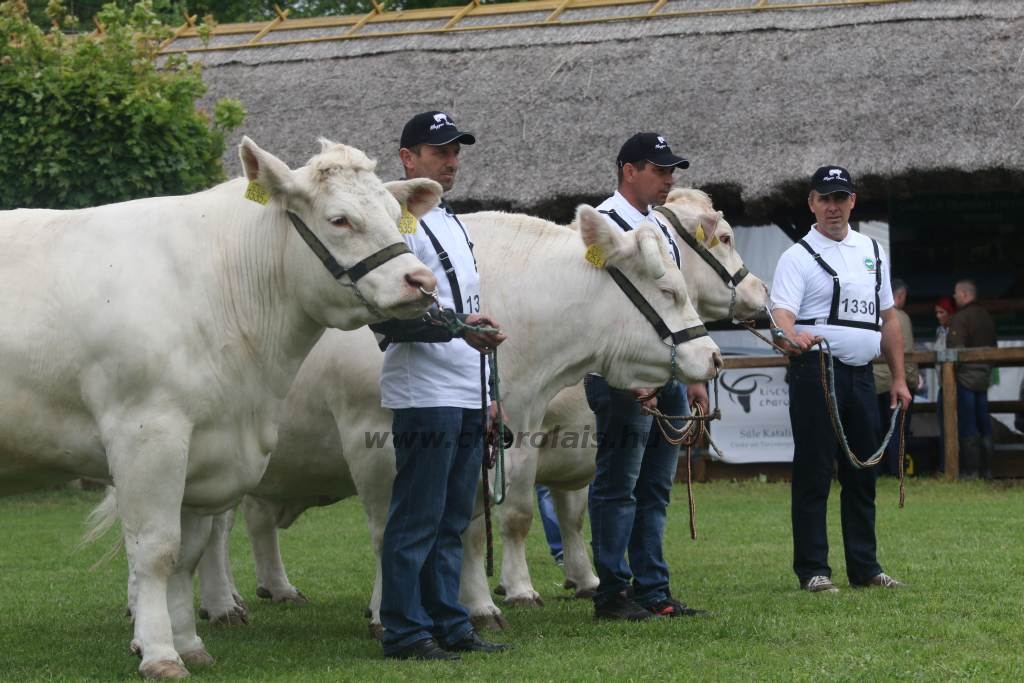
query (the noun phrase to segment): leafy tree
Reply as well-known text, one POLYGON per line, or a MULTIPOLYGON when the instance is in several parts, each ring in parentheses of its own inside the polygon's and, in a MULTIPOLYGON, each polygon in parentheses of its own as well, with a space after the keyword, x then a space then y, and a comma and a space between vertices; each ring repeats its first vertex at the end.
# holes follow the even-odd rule
POLYGON ((241 124, 245 114, 238 100, 221 100, 215 105, 212 116, 196 108, 196 100, 206 92, 198 64, 189 64, 184 56, 168 56, 157 66, 159 43, 169 35, 169 29, 159 22, 149 1, 139 3, 129 11, 109 3, 96 14, 102 33, 70 36, 57 29, 76 24, 59 0, 51 0, 46 14, 55 27, 46 32, 31 22, 25 0, 13 0, 0 4, 0 153, 8 173, 0 187, 0 208, 27 207, 76 208, 146 196, 194 192, 225 178, 221 160, 225 145, 225 133, 241 124))
MULTIPOLYGON (((371 0, 154 0, 153 8, 162 21, 170 26, 182 25, 185 12, 200 18, 212 16, 219 24, 270 20, 276 17, 275 4, 284 9, 288 9, 290 18, 363 14, 374 9, 371 0)), ((99 10, 105 0, 66 0, 70 11, 81 20, 80 29, 89 30, 93 28, 92 18, 99 10)), ((387 0, 383 2, 386 10, 391 10, 466 5, 470 0, 387 0)), ((33 21, 43 27, 49 27, 49 21, 45 14, 45 8, 49 0, 27 0, 33 21)), ((132 0, 115 0, 123 8, 128 8, 133 4, 132 0)), ((486 3, 495 0, 482 0, 486 3)))

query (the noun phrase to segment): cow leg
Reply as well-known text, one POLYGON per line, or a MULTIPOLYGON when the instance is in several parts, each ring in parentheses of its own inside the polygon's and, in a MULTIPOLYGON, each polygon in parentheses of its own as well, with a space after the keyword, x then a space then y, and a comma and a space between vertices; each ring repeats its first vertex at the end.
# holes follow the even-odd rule
POLYGON ((202 554, 198 567, 200 594, 200 615, 215 625, 243 625, 248 623, 247 611, 236 590, 230 566, 230 533, 234 523, 235 510, 231 509, 213 517, 209 540, 202 554))
POLYGON ((376 573, 369 607, 370 615, 369 631, 372 637, 378 640, 382 640, 384 631, 381 620, 380 611, 382 592, 382 580, 381 551, 383 534, 386 523, 390 497, 370 496, 361 496, 368 523, 372 547, 376 561, 376 573))
MULTIPOLYGON (((506 628, 508 624, 501 611, 494 603, 490 593, 485 561, 486 543, 486 528, 482 512, 474 517, 463 536, 463 560, 460 578, 460 601, 468 609, 473 626, 478 630, 488 629, 499 630, 506 628)), ((482 505, 478 505, 478 509, 482 511, 482 505)))
POLYGON ((507 459, 509 485, 506 491, 506 500, 497 508, 502 538, 502 560, 501 583, 505 591, 505 603, 523 605, 540 606, 544 603, 532 585, 526 558, 526 540, 532 521, 535 504, 537 454, 535 449, 514 449, 507 459))
POLYGON ((309 601, 288 579, 280 552, 277 523, 280 516, 278 503, 248 495, 243 498, 242 507, 246 522, 247 531, 252 549, 257 579, 257 595, 262 598, 269 599, 276 603, 305 603, 309 601))
POLYGON ((167 604, 171 620, 175 648, 184 662, 190 666, 211 666, 214 662, 196 632, 193 593, 193 576, 205 548, 210 540, 213 516, 198 514, 184 509, 181 514, 181 546, 178 558, 168 582, 167 604))
POLYGON ((181 509, 185 480, 189 426, 184 424, 175 425, 171 416, 163 415, 159 417, 137 416, 120 420, 119 424, 131 425, 124 434, 116 433, 105 437, 110 468, 116 486, 117 512, 121 517, 130 567, 135 578, 134 626, 131 648, 143 658, 139 670, 143 677, 165 679, 186 677, 188 673, 174 645, 172 624, 168 606, 168 582, 177 561, 181 542, 181 509))
POLYGON ((587 506, 589 487, 575 490, 550 489, 559 523, 563 547, 564 568, 566 579, 566 588, 575 588, 575 597, 584 598, 592 598, 600 581, 594 573, 583 535, 583 524, 587 506))

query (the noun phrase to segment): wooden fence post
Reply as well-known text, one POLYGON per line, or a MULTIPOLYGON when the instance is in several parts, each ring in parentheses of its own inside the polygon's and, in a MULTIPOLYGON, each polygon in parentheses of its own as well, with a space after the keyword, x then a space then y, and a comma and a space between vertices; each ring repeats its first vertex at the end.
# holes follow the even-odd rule
POLYGON ((944 353, 940 351, 943 421, 942 428, 944 448, 945 476, 946 480, 957 480, 959 473, 959 450, 957 408, 957 393, 955 371, 956 350, 949 350, 944 353))

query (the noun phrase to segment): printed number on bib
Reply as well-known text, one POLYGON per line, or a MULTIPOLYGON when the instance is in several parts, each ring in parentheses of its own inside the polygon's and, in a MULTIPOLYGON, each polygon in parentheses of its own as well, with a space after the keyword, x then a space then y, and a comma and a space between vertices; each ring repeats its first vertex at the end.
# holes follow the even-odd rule
POLYGON ((873 300, 866 300, 843 298, 841 304, 843 313, 874 315, 875 311, 875 304, 873 300))
POLYGON ((466 298, 466 313, 480 313, 479 299, 479 295, 473 295, 466 298))

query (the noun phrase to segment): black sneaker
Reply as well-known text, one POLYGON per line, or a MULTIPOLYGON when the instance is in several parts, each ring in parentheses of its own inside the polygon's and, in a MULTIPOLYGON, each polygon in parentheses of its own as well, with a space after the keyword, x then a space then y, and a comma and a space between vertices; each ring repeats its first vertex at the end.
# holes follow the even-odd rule
POLYGON ((652 612, 638 605, 623 592, 615 595, 612 599, 603 604, 595 606, 595 619, 615 620, 640 621, 656 617, 652 612))
POLYGON ((512 645, 506 644, 489 642, 481 639, 476 632, 471 632, 470 634, 444 648, 451 653, 458 652, 476 652, 491 653, 504 651, 510 649, 512 645))
POLYGON ((391 659, 442 660, 455 661, 461 659, 459 655, 441 648, 434 638, 428 637, 414 642, 406 646, 384 651, 384 657, 391 659))
POLYGON ((689 616, 702 616, 708 614, 707 610, 693 608, 673 598, 669 593, 665 599, 645 606, 649 611, 658 616, 672 617, 689 616))

